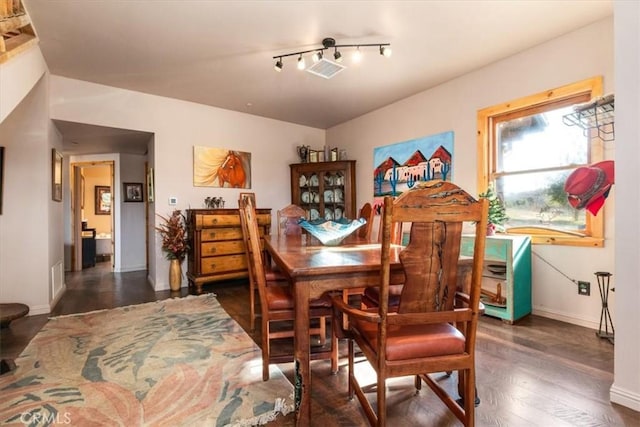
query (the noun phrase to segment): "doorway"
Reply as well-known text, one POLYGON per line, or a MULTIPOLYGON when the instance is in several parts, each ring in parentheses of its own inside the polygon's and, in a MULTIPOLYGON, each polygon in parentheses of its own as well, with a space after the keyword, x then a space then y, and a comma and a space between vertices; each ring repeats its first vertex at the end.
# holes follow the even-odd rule
POLYGON ((72 167, 74 184, 72 193, 72 227, 74 231, 73 270, 78 271, 95 267, 97 263, 108 263, 112 272, 115 265, 115 258, 114 243, 115 239, 113 202, 114 174, 114 161, 96 161, 92 162, 72 163, 72 167))

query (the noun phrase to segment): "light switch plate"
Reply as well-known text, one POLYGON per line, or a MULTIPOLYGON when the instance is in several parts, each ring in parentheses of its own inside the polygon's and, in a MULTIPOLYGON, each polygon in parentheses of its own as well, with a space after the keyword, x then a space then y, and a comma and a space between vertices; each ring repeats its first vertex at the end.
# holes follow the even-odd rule
POLYGON ((169 197, 169 202, 167 203, 171 206, 173 206, 177 205, 177 197, 171 196, 173 197, 169 197))

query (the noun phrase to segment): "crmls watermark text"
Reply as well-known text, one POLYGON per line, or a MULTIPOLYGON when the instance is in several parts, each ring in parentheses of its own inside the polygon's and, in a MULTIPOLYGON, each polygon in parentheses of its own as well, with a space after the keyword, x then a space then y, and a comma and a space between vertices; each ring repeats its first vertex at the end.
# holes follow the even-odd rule
POLYGON ((71 424, 71 418, 70 413, 66 412, 62 413, 49 414, 31 413, 24 413, 20 415, 20 422, 26 425, 37 425, 41 424, 48 425, 59 425, 61 424, 66 425, 71 424))

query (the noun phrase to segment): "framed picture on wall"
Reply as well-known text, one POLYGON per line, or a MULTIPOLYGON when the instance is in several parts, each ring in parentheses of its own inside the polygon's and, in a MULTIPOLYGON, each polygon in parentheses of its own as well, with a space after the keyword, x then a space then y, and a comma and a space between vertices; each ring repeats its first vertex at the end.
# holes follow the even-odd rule
POLYGON ((143 183, 123 183, 123 202, 143 202, 143 183))
POLYGON ((61 153, 54 149, 52 149, 52 200, 60 202, 62 201, 62 179, 63 157, 61 153))
POLYGON ((109 186, 95 186, 95 215, 110 215, 111 211, 111 207, 112 197, 111 192, 109 186))

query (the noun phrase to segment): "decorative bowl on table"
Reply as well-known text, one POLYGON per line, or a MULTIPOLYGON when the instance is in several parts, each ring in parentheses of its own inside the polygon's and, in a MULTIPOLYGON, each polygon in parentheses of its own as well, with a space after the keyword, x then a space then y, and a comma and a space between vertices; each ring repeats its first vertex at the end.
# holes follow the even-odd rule
POLYGON ((298 223, 301 227, 318 240, 324 245, 329 246, 335 246, 341 244, 343 240, 354 232, 366 223, 366 219, 362 218, 351 220, 344 218, 337 221, 320 219, 312 220, 300 219, 298 223))

